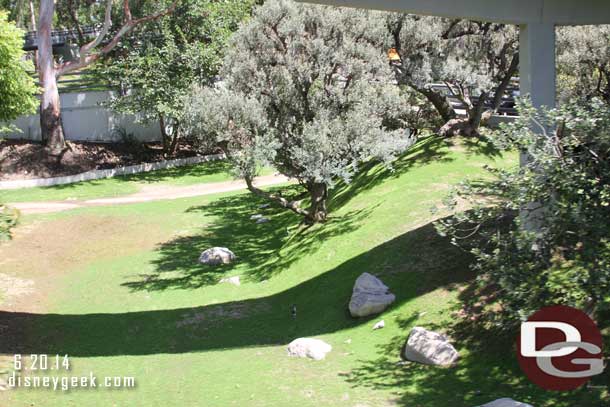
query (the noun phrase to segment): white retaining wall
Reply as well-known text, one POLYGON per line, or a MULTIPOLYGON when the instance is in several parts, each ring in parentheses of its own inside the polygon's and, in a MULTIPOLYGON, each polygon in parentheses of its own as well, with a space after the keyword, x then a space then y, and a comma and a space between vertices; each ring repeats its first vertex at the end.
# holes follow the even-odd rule
MULTIPOLYGON (((127 134, 132 134, 138 140, 144 142, 161 141, 161 134, 158 122, 145 125, 137 122, 137 116, 118 114, 99 104, 110 99, 112 92, 108 91, 90 91, 85 92, 60 94, 60 99, 62 111, 62 117, 65 134, 67 140, 97 142, 119 142, 124 141, 117 130, 124 129, 127 134)), ((1 137, 12 139, 19 139, 41 141, 41 134, 38 114, 21 117, 12 123, 20 130, 1 137)))
POLYGON ((205 162, 222 160, 227 157, 223 154, 210 155, 171 160, 153 163, 147 163, 136 165, 104 170, 94 170, 74 175, 61 177, 7 181, 0 181, 0 190, 6 190, 37 187, 44 187, 69 184, 80 182, 112 177, 116 176, 134 174, 153 171, 162 169, 178 167, 197 164, 205 162))

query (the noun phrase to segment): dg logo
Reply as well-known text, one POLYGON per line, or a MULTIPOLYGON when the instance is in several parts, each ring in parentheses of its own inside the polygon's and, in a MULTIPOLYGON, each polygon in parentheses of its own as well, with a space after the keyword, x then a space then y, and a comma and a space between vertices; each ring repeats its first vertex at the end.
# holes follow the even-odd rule
POLYGON ((518 361, 523 371, 532 382, 546 390, 561 391, 573 390, 583 385, 594 376, 601 374, 604 370, 604 360, 602 350, 603 341, 601 333, 593 320, 585 313, 577 309, 565 306, 553 306, 544 308, 532 315, 527 322, 522 323, 517 344, 518 361))

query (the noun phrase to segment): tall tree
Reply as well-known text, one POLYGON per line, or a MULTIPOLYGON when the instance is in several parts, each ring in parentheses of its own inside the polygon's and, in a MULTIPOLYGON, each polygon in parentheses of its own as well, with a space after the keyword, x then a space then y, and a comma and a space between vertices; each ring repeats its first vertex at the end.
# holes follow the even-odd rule
POLYGON ((173 14, 163 19, 148 23, 145 30, 155 35, 132 35, 125 38, 121 45, 117 46, 101 64, 96 65, 95 71, 98 76, 107 80, 114 87, 123 91, 117 92, 109 104, 113 109, 122 113, 137 114, 141 121, 158 123, 162 134, 165 154, 172 155, 184 133, 183 119, 184 105, 184 95, 189 93, 193 83, 210 84, 218 73, 230 36, 239 27, 239 23, 251 14, 253 1, 229 0, 221 2, 214 0, 183 0, 173 14))
POLYGON ((468 136, 477 135, 479 126, 499 108, 512 77, 517 74, 519 64, 517 31, 514 27, 498 24, 473 22, 460 20, 450 20, 434 17, 424 17, 402 14, 389 14, 387 21, 388 32, 387 43, 395 55, 392 61, 398 85, 410 87, 425 96, 435 108, 444 123, 440 132, 444 135, 462 134, 468 136), (459 100, 466 109, 466 117, 458 117, 456 110, 449 101, 446 93, 431 87, 431 83, 442 83, 450 95, 459 100))
POLYGON ((568 102, 577 98, 591 99, 595 97, 601 98, 610 105, 610 25, 596 26, 560 27, 558 31, 558 83, 559 87, 558 91, 561 101, 568 102))
POLYGON ((392 75, 381 46, 366 39, 368 30, 380 27, 377 13, 299 4, 289 1, 269 0, 256 10, 254 17, 235 34, 222 71, 223 84, 215 90, 196 90, 187 103, 189 120, 194 132, 219 144, 234 164, 237 174, 244 179, 250 191, 302 216, 310 223, 326 221, 329 190, 338 179, 349 180, 360 162, 376 157, 389 161, 409 145, 411 138, 397 120, 402 112, 399 91, 391 82, 392 75), (261 163, 270 163, 283 174, 297 180, 306 193, 295 199, 261 190, 254 185, 254 177, 261 163))
POLYGON ((38 63, 40 82, 43 89, 40 106, 40 121, 43 140, 52 153, 57 153, 65 148, 65 140, 61 120, 61 111, 59 94, 57 84, 57 79, 65 74, 88 66, 106 55, 115 48, 124 36, 136 27, 149 21, 154 20, 173 12, 177 4, 177 0, 164 10, 139 18, 134 18, 128 0, 123 0, 122 15, 122 23, 115 29, 108 42, 104 43, 105 38, 109 35, 113 28, 111 19, 112 15, 113 0, 107 0, 104 13, 104 21, 100 31, 96 38, 81 46, 79 60, 69 61, 57 65, 53 57, 52 42, 52 34, 53 22, 56 9, 54 0, 41 0, 40 5, 38 32, 39 59, 38 63))

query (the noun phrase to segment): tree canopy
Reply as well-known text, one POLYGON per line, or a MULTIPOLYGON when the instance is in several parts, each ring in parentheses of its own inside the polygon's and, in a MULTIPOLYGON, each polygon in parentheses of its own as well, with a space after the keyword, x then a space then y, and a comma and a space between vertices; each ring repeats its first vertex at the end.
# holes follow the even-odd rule
POLYGON ((310 222, 325 221, 327 214, 328 191, 339 178, 348 181, 360 163, 374 157, 389 161, 408 146, 411 140, 400 119, 403 112, 399 89, 392 83, 392 75, 382 44, 371 42, 368 29, 384 30, 383 25, 372 24, 379 19, 379 13, 297 4, 293 2, 272 0, 257 9, 253 18, 236 33, 227 52, 221 74, 223 81, 215 90, 197 88, 187 103, 189 123, 193 132, 220 145, 234 163, 238 175, 244 178, 250 190, 302 215, 310 222), (252 185, 259 165, 270 163, 283 174, 298 181, 307 192, 309 209, 303 208, 299 199, 291 200, 276 194, 268 194, 252 185))
POLYGON ((96 73, 102 80, 107 81, 114 87, 122 90, 111 101, 110 106, 119 112, 139 114, 143 121, 160 123, 166 151, 171 154, 183 132, 182 119, 184 108, 184 95, 188 93, 193 84, 211 84, 217 74, 231 34, 238 29, 239 23, 250 15, 253 2, 238 0, 220 2, 209 0, 185 0, 180 2, 173 14, 161 20, 150 22, 141 30, 126 38, 96 68, 96 73))
POLYGON ((8 13, 0 9, 0 132, 2 128, 1 124, 15 119, 21 115, 34 112, 38 102, 35 96, 37 89, 34 81, 29 72, 33 71, 32 63, 24 60, 23 41, 24 32, 13 23, 8 21, 8 13))

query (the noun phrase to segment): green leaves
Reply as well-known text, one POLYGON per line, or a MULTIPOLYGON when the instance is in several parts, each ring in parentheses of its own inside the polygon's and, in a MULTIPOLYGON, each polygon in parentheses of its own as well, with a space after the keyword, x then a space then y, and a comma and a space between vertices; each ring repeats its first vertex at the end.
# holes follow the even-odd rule
POLYGON ((499 319, 507 327, 519 322, 520 318, 545 305, 562 304, 601 311, 609 307, 607 292, 610 291, 610 142, 610 111, 601 100, 596 99, 586 102, 578 101, 555 110, 540 112, 525 103, 520 108, 521 118, 488 135, 500 148, 521 150, 529 155, 529 162, 524 167, 493 171, 494 179, 485 183, 466 182, 458 190, 455 195, 466 200, 472 209, 453 218, 439 222, 438 228, 475 256, 474 268, 480 273, 482 286, 492 287, 500 294, 496 297, 497 307, 488 316, 499 319), (536 218, 535 228, 526 227, 525 220, 536 218), (476 231, 466 238, 465 231, 476 231))
POLYGON ((15 209, 9 208, 0 204, 0 241, 10 239, 11 235, 11 229, 17 225, 18 220, 19 216, 19 212, 15 209))
MULTIPOLYGON (((33 78, 27 73, 34 69, 30 61, 24 61, 23 40, 24 32, 16 27, 14 23, 8 21, 8 16, 6 12, 0 10, 0 123, 11 121, 24 114, 33 113, 38 103, 35 96, 38 91, 33 78)), ((0 126, 1 133, 3 126, 0 126)))

